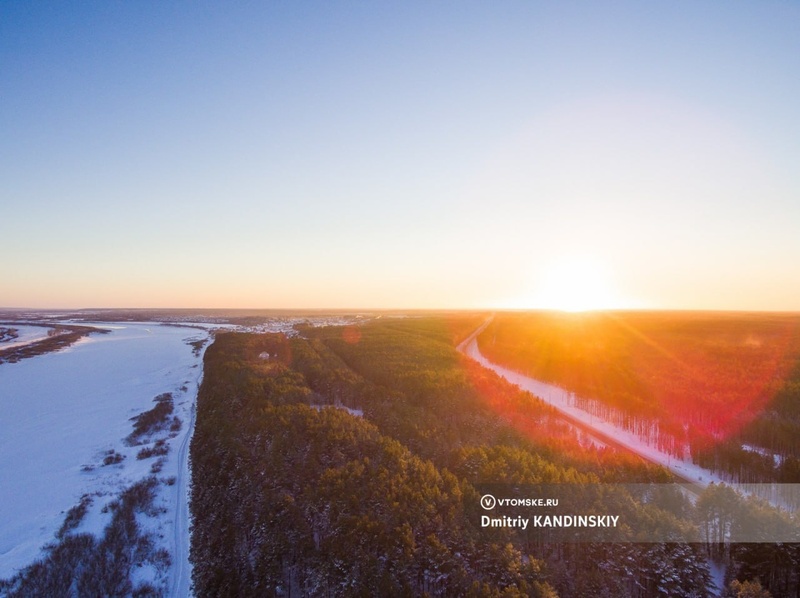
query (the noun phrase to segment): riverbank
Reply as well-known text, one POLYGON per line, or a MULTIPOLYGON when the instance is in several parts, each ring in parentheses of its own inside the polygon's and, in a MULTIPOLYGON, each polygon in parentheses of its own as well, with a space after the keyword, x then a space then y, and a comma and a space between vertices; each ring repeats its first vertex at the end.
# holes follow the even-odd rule
POLYGON ((67 324, 45 324, 25 322, 0 322, 0 326, 6 329, 13 330, 36 328, 40 328, 44 331, 40 334, 19 335, 12 341, 0 344, 0 364, 7 363, 15 363, 21 360, 65 349, 91 334, 104 334, 109 333, 107 329, 90 326, 67 324))
POLYGON ((54 352, 0 366, 0 476, 5 480, 0 495, 0 578, 10 578, 39 559, 48 559, 58 551, 45 546, 70 538, 91 536, 98 547, 108 540, 108 531, 125 511, 126 503, 132 504, 139 537, 148 539, 152 548, 141 564, 129 570, 129 580, 135 588, 147 583, 154 587, 188 589, 188 524, 185 506, 188 478, 187 451, 207 331, 166 326, 158 324, 102 323, 108 334, 90 336, 66 351, 54 352), (140 513, 133 492, 141 492, 148 500, 140 513))

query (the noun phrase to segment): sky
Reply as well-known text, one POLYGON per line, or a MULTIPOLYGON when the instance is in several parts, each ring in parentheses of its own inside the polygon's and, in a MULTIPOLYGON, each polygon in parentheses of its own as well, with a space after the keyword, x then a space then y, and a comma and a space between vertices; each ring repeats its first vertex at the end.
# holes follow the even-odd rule
POLYGON ((311 308, 595 308, 800 310, 800 3, 785 1, 678 2, 240 2, 1 2, 0 17, 0 306, 42 308, 143 307, 311 308))

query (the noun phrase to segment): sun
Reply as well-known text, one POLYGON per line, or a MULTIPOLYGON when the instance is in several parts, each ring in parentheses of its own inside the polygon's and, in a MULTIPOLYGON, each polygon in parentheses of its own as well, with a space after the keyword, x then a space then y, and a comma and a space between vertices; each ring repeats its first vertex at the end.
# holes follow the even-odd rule
POLYGON ((587 257, 570 257, 553 261, 535 276, 525 297, 516 302, 515 308, 548 309, 570 312, 577 312, 631 307, 631 302, 622 297, 614 285, 608 268, 597 260, 587 257))

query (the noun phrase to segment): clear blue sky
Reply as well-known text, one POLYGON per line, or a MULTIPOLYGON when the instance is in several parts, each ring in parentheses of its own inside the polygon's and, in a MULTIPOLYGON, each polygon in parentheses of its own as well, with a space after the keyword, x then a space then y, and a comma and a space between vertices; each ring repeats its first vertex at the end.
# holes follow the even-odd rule
POLYGON ((800 4, 793 2, 691 2, 310 3, 2 2, 0 12, 0 306, 61 307, 119 306, 260 307, 545 307, 569 292, 615 306, 723 309, 800 309, 800 4), (590 271, 589 282, 569 280, 590 271))

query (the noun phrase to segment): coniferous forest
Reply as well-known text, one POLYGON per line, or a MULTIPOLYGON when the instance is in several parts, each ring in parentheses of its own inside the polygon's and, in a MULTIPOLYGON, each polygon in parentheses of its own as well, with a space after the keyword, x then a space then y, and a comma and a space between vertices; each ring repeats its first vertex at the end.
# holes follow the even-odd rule
POLYGON ((735 482, 757 482, 800 483, 800 318, 796 314, 599 312, 583 314, 543 313, 507 314, 497 316, 479 337, 482 352, 492 360, 573 391, 582 408, 637 433, 644 441, 680 457, 689 456, 693 461, 735 482))
MULTIPOLYGON (((797 544, 726 544, 724 534, 707 543, 636 543, 636 530, 654 526, 677 531, 698 525, 697 514, 712 497, 701 496, 696 505, 681 498, 676 512, 622 493, 615 505, 631 524, 629 542, 559 543, 509 528, 481 529, 481 484, 560 484, 584 487, 599 483, 659 483, 672 481, 669 473, 620 450, 588 444, 552 408, 461 355, 454 347, 484 321, 484 316, 450 315, 438 317, 380 318, 358 326, 300 327, 299 335, 219 333, 207 351, 191 453, 193 485, 191 502, 193 583, 197 596, 709 596, 712 563, 724 568, 730 595, 762 588, 777 596, 800 596, 797 574, 800 558, 797 544)), ((766 518, 782 517, 766 507, 732 497, 730 502, 766 518)), ((723 514, 714 512, 715 529, 724 529, 723 514)))

